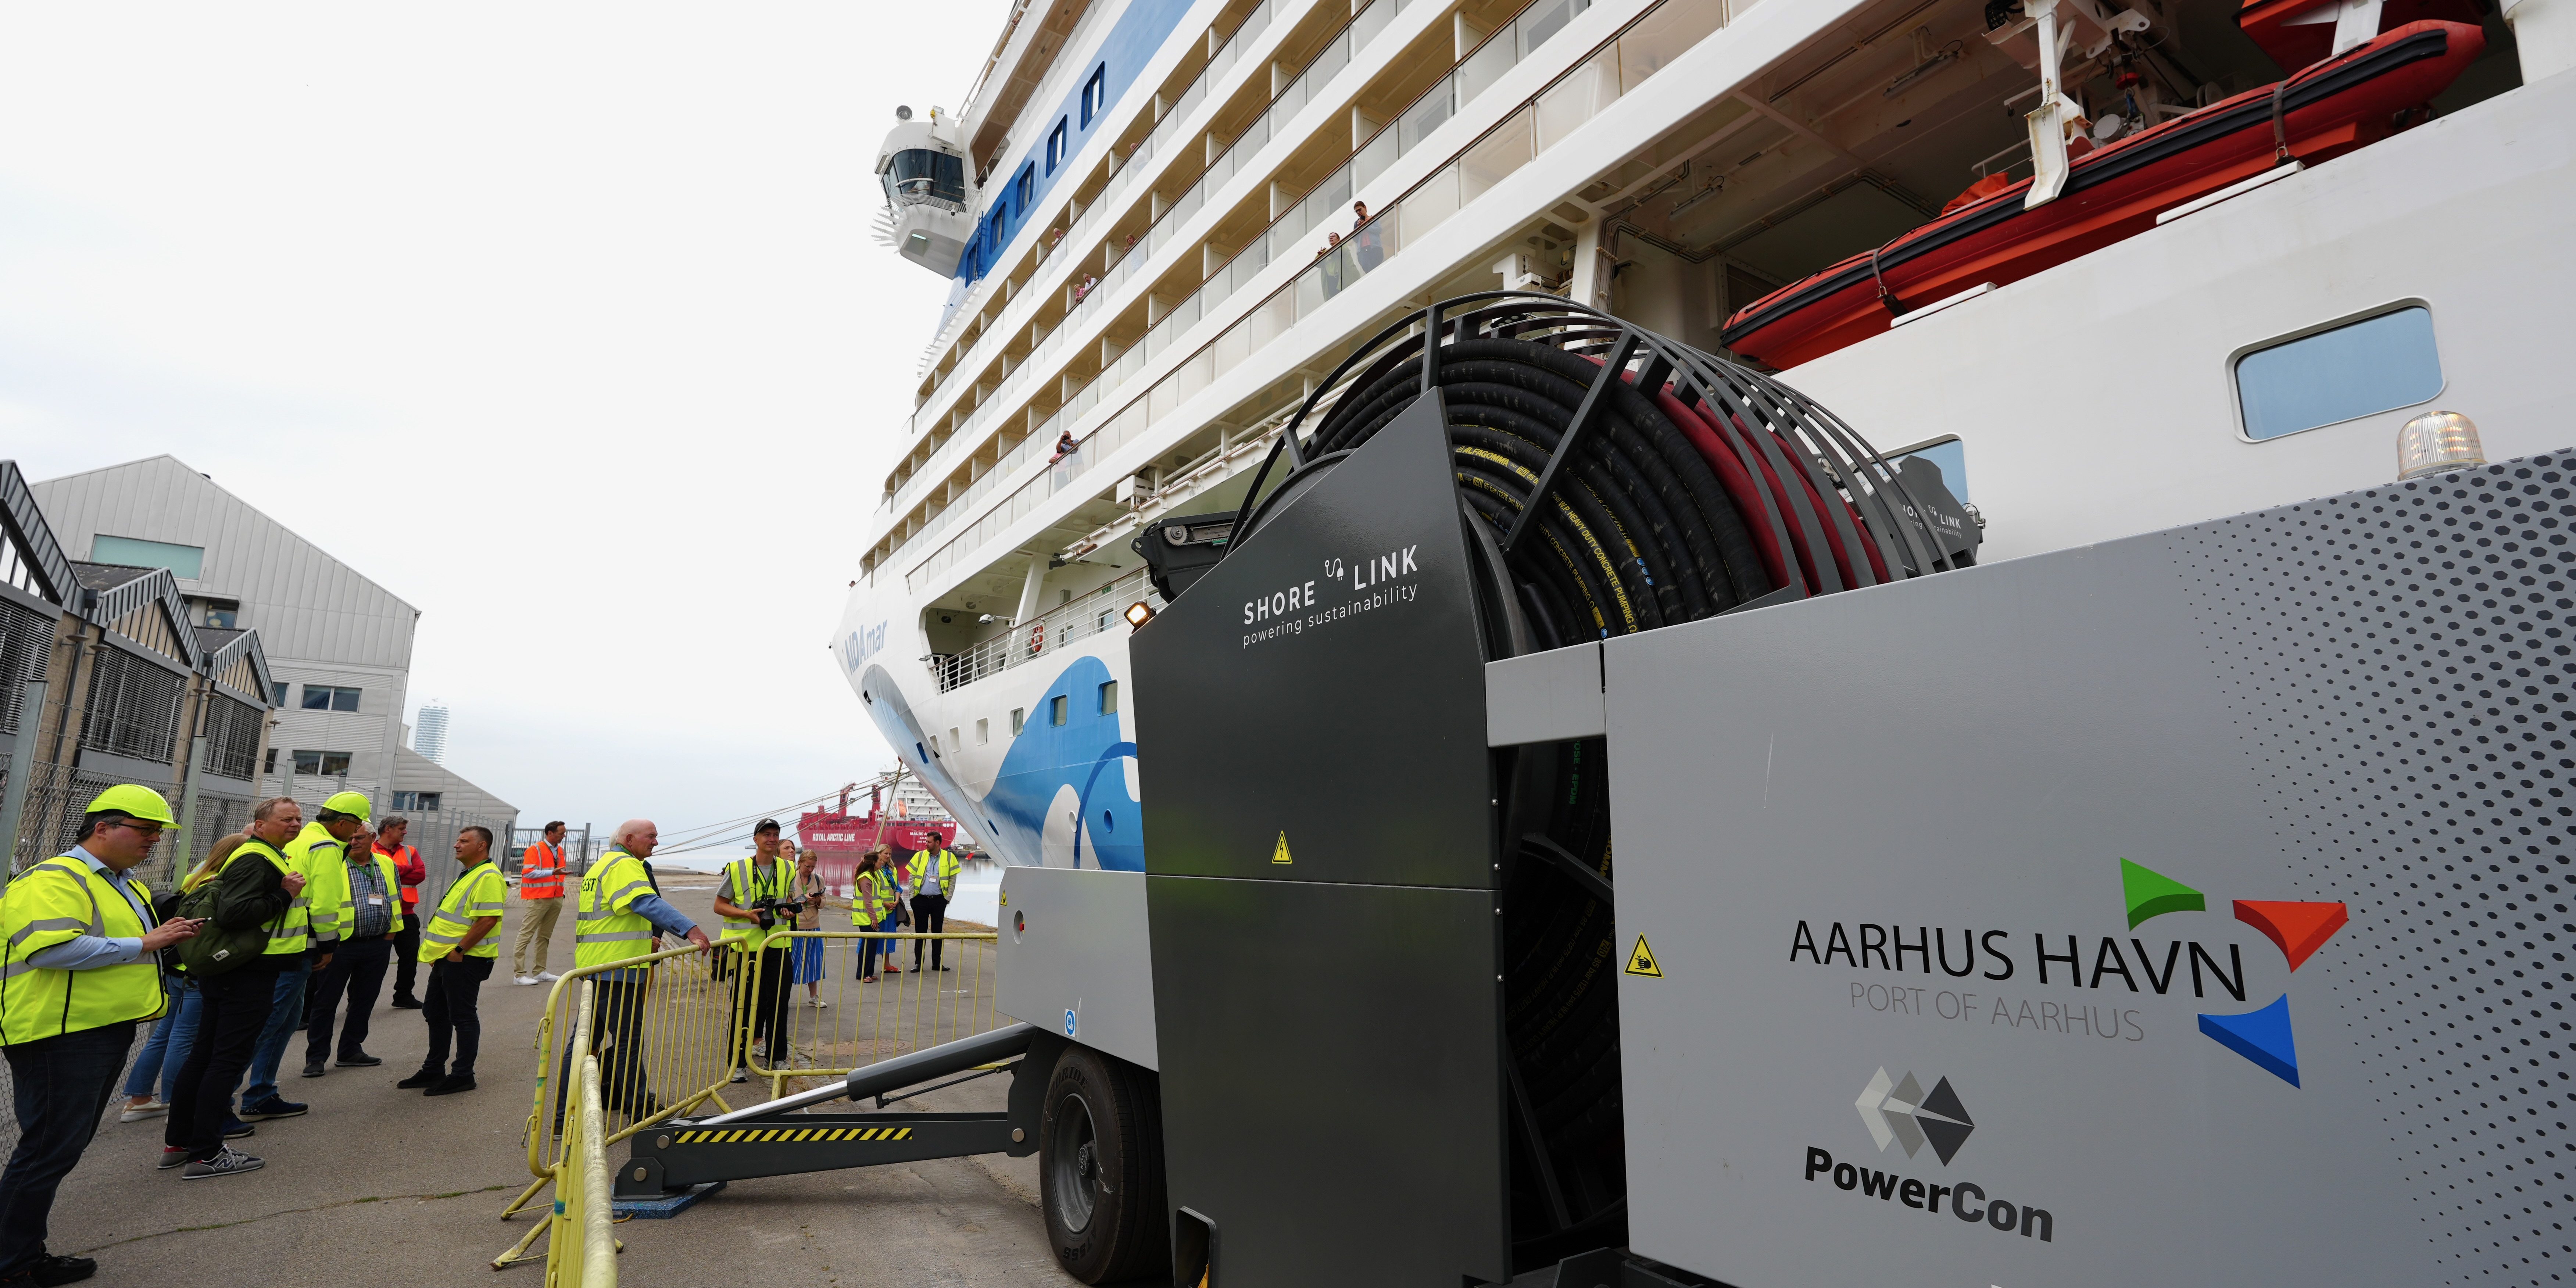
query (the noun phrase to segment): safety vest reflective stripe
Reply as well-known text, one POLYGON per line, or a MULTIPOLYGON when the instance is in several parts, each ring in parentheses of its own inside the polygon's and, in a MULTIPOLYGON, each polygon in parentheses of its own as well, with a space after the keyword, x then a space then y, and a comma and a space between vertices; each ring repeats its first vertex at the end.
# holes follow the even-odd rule
POLYGON ((295 901, 306 909, 310 935, 320 943, 329 944, 354 930, 354 916, 350 905, 351 893, 345 865, 345 846, 320 823, 309 823, 281 852, 293 870, 303 874, 308 885, 295 901))
POLYGON ((558 898, 562 896, 563 857, 559 847, 540 842, 527 848, 523 855, 519 893, 523 899, 558 898))
POLYGON ((633 901, 652 891, 639 859, 619 850, 610 850, 582 876, 577 895, 576 969, 600 966, 643 955, 640 946, 653 937, 653 927, 648 918, 632 910, 633 901), (640 945, 632 950, 622 944, 640 945))
MULTIPOLYGON (((310 943, 308 909, 301 895, 293 899, 270 929, 270 939, 263 955, 302 954, 310 943)), ((282 875, 296 870, 278 850, 257 839, 244 841, 225 862, 225 869, 246 855, 257 855, 273 865, 282 875)))
MULTIPOLYGON (((26 959, 81 935, 138 939, 146 933, 144 921, 126 895, 80 860, 64 854, 34 866, 14 882, 0 901, 0 931, 5 931, 5 962, 0 962, 0 1045, 18 1045, 68 1033, 158 1017, 164 1005, 158 960, 146 953, 133 962, 77 971, 46 968, 26 959)), ((151 891, 137 878, 128 880, 149 908, 151 891)))

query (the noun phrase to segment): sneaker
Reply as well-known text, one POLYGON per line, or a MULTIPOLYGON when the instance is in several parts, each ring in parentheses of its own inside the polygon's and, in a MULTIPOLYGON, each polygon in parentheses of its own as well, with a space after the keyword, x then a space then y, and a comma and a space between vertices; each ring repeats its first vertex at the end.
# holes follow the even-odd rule
POLYGON ((809 997, 807 1001, 809 1006, 816 1009, 828 1008, 831 1004, 828 1000, 817 997, 809 997))
POLYGON ((400 1089, 421 1089, 430 1087, 443 1080, 444 1076, 442 1072, 425 1068, 394 1084, 400 1089))
POLYGON ((729 1082, 736 1084, 746 1083, 750 1080, 747 1070, 738 1066, 733 1069, 729 1082))
POLYGON ((89 1279, 96 1273, 96 1263, 93 1259, 59 1255, 48 1255, 39 1260, 27 1273, 31 1282, 42 1288, 53 1288, 89 1279))
POLYGON ((181 1172, 181 1180, 213 1178, 241 1174, 261 1169, 265 1161, 259 1157, 247 1155, 226 1147, 212 1159, 188 1162, 181 1172))
POLYGON ((228 1120, 222 1135, 224 1139, 241 1139, 254 1135, 256 1130, 252 1125, 238 1118, 233 1118, 228 1120))
POLYGON ((358 1067, 376 1067, 384 1063, 381 1059, 360 1051, 354 1054, 343 1054, 337 1058, 336 1063, 339 1067, 349 1068, 358 1067))
POLYGON ((554 973, 541 970, 536 973, 535 978, 537 982, 546 983, 557 982, 561 977, 554 973))
POLYGON ((135 1105, 129 1102, 120 1114, 119 1119, 120 1123, 131 1123, 165 1115, 170 1107, 167 1103, 155 1100, 141 1105, 135 1105))
POLYGON ((391 1009, 423 1009, 424 1004, 416 998, 405 996, 398 996, 390 1003, 391 1009))
POLYGON ((165 1146, 155 1167, 159 1170, 167 1170, 182 1166, 190 1161, 190 1150, 185 1146, 165 1146))
POLYGON ((306 1063, 301 1072, 301 1076, 307 1078, 317 1078, 325 1076, 327 1071, 324 1063, 317 1061, 306 1063))
POLYGON ((522 986, 533 986, 541 982, 538 978, 532 975, 520 975, 514 977, 513 983, 522 986))
POLYGON ((424 1090, 424 1096, 441 1096, 474 1090, 477 1084, 471 1074, 451 1074, 424 1090))
POLYGON ((258 1121, 299 1116, 309 1113, 309 1105, 302 1103, 285 1101, 281 1096, 273 1094, 257 1103, 244 1105, 238 1116, 243 1121, 258 1121))

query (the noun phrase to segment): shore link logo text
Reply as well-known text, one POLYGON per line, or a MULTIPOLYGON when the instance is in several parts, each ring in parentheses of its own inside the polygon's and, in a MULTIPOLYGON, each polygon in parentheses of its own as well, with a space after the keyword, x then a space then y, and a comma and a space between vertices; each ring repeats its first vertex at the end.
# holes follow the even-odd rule
POLYGON ((1811 1146, 1806 1149, 1805 1179, 1813 1183, 1822 1174, 1841 1190, 1933 1213, 1947 1212, 1962 1223, 1983 1224, 1996 1232, 2015 1233, 2053 1243, 2053 1215, 2050 1211, 1999 1199, 1989 1199, 1980 1185, 1964 1182, 1953 1185, 1934 1184, 1835 1160, 1828 1150, 1811 1146))

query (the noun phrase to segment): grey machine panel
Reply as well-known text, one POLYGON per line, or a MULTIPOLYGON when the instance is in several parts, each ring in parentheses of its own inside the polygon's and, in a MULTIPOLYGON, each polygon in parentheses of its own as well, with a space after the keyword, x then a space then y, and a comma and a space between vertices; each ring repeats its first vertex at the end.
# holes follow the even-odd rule
POLYGON ((2571 1029, 2568 896, 2569 484, 2564 456, 2542 458, 1612 640, 1605 649, 1610 777, 1620 852, 1618 910, 1633 1249, 1733 1285, 2549 1284, 2576 1262, 2571 1029))
POLYGON ((1001 894, 996 1008, 1004 1014, 1153 1070, 1158 1067, 1154 1018, 1154 991, 1144 873, 1012 866, 1004 870, 1001 894))

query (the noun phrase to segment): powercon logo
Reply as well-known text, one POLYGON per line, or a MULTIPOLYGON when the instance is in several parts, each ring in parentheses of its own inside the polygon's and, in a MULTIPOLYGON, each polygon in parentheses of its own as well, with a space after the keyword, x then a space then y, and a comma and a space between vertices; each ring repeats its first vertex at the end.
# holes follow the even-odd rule
POLYGON ((1893 1081, 1882 1066, 1864 1088, 1855 1105, 1881 1154, 1893 1144, 1901 1144, 1908 1159, 1914 1157, 1928 1142, 1942 1165, 1946 1168, 1975 1127, 1946 1076, 1938 1081, 1927 1096, 1909 1070, 1900 1081, 1893 1081))

